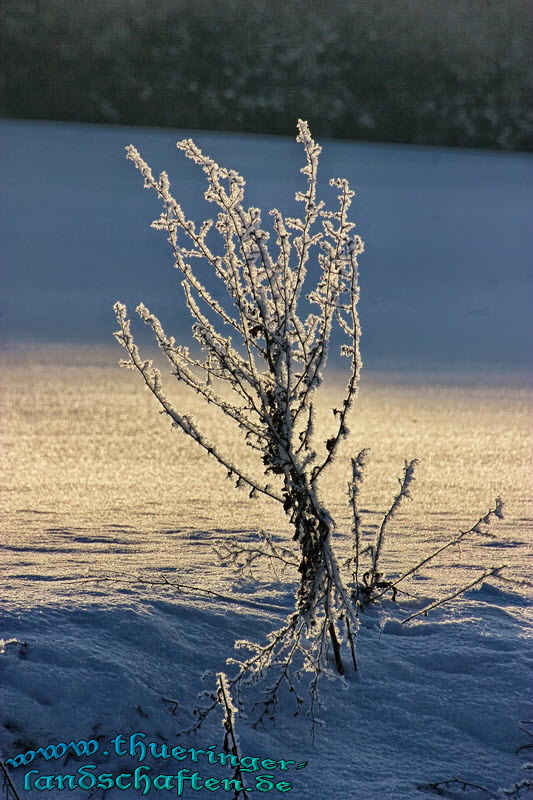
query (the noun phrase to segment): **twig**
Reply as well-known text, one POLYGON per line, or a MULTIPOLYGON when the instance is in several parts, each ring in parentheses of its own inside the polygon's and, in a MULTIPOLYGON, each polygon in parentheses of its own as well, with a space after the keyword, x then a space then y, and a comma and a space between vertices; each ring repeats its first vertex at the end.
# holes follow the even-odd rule
POLYGON ((487 577, 494 575, 497 575, 500 570, 504 569, 508 565, 501 565, 498 567, 484 571, 482 575, 474 581, 465 586, 448 596, 435 602, 401 621, 402 625, 421 615, 427 615, 428 612, 445 603, 457 597, 469 589, 473 587, 482 581, 487 577))
MULTIPOLYGON (((398 479, 400 484, 400 490, 383 519, 377 538, 375 547, 373 552, 372 567, 370 575, 370 583, 369 588, 371 592, 381 581, 381 576, 379 572, 379 561, 384 540, 385 532, 389 522, 397 512, 404 498, 411 498, 409 487, 414 480, 414 471, 418 463, 418 459, 414 459, 409 462, 405 460, 404 474, 403 479, 398 479)), ((392 587, 388 586, 387 590, 392 587)))
POLYGON ((441 791, 439 787, 450 787, 454 784, 456 784, 465 792, 470 788, 486 792, 488 800, 492 797, 492 793, 484 786, 465 781, 455 777, 448 780, 433 782, 425 784, 421 784, 416 787, 419 791, 427 791, 428 789, 436 792, 440 796, 444 796, 443 792, 441 791))
POLYGON ((265 531, 261 530, 257 533, 264 543, 267 549, 257 546, 248 546, 237 543, 224 544, 212 547, 221 563, 228 563, 240 573, 250 570, 256 561, 267 558, 273 569, 273 562, 280 562, 282 570, 286 567, 298 568, 299 561, 294 552, 283 546, 278 547, 272 541, 271 537, 265 531))
POLYGON ((494 509, 489 510, 484 516, 479 518, 477 522, 469 529, 465 531, 461 531, 459 535, 450 540, 431 554, 423 559, 414 566, 405 572, 398 578, 389 584, 386 590, 374 596, 371 600, 375 601, 381 598, 387 591, 396 586, 406 578, 417 571, 426 564, 448 548, 459 544, 462 539, 469 534, 474 533, 486 536, 491 536, 493 535, 480 529, 481 524, 489 524, 494 515, 499 519, 503 519, 503 511, 504 503, 498 496, 494 509))
POLYGON ((358 502, 358 498, 360 487, 364 477, 364 470, 369 450, 366 448, 359 452, 356 458, 351 458, 352 472, 352 479, 348 487, 348 492, 352 515, 353 523, 352 527, 353 539, 353 556, 349 561, 353 560, 353 584, 355 588, 356 602, 359 603, 359 570, 361 551, 361 521, 358 502))
POLYGON ((17 791, 12 781, 8 771, 1 757, 0 760, 0 773, 2 777, 2 784, 1 788, 4 796, 4 800, 21 800, 20 796, 17 791))
POLYGON ((223 672, 217 675, 218 688, 217 693, 217 701, 222 707, 224 712, 223 725, 225 731, 224 736, 223 748, 225 752, 235 756, 236 762, 234 774, 234 779, 239 782, 242 787, 241 789, 234 787, 234 800, 251 800, 250 795, 245 787, 244 780, 244 776, 240 765, 241 759, 237 737, 235 729, 235 717, 237 710, 232 702, 227 677, 223 672))
POLYGON ((171 587, 181 593, 201 593, 237 605, 244 605, 274 612, 286 612, 286 608, 274 604, 257 602, 252 600, 227 596, 202 587, 173 582, 162 576, 160 580, 142 578, 141 576, 132 575, 131 578, 121 578, 117 576, 97 576, 85 578, 59 579, 54 579, 53 582, 70 583, 85 583, 104 582, 133 584, 138 583, 153 586, 171 587))

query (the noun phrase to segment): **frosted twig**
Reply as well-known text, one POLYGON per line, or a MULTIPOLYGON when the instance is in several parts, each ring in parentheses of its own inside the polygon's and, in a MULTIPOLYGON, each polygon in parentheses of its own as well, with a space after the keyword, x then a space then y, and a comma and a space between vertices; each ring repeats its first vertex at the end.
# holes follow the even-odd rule
POLYGON ((217 700, 223 710, 223 723, 224 733, 223 748, 225 752, 235 757, 234 780, 239 784, 241 788, 235 787, 233 796, 234 800, 250 800, 250 795, 247 790, 244 783, 244 775, 241 768, 241 757, 235 725, 235 718, 237 711, 231 699, 231 694, 226 674, 220 672, 217 676, 218 689, 217 690, 217 700))
POLYGON ((404 498, 410 498, 410 484, 415 480, 414 475, 415 468, 418 463, 418 459, 414 459, 409 462, 405 461, 404 475, 403 479, 399 479, 400 489, 391 506, 385 515, 378 534, 374 551, 370 582, 374 585, 379 579, 379 561, 384 540, 385 532, 389 522, 397 512, 404 498))
POLYGON ((268 560, 273 567, 275 563, 280 563, 282 570, 287 567, 298 568, 298 560, 294 552, 285 547, 275 544, 267 533, 259 530, 258 534, 264 545, 247 546, 237 543, 221 544, 213 548, 222 563, 226 563, 235 568, 238 572, 243 573, 248 570, 258 561, 268 560))
POLYGON ((428 612, 442 605, 459 596, 468 590, 472 588, 481 582, 486 578, 494 575, 498 575, 501 570, 505 569, 508 565, 502 565, 485 571, 477 579, 457 590, 452 594, 446 597, 436 601, 423 609, 413 614, 401 621, 402 625, 421 615, 427 616, 428 612))
POLYGON ((353 563, 353 569, 352 578, 355 589, 356 597, 356 602, 359 603, 358 592, 359 594, 359 571, 361 551, 361 522, 358 501, 359 492, 364 476, 364 470, 369 450, 363 448, 356 457, 351 459, 352 473, 352 479, 348 486, 348 492, 353 521, 352 531, 353 537, 352 545, 353 549, 353 555, 347 564, 353 563))
POLYGON ((495 507, 491 509, 466 531, 461 531, 459 535, 450 540, 428 556, 406 571, 398 578, 391 582, 386 590, 376 595, 371 599, 377 600, 385 594, 386 592, 395 587, 406 578, 417 571, 447 549, 451 547, 459 544, 464 537, 472 533, 476 533, 480 535, 492 537, 494 535, 489 532, 481 529, 481 524, 489 525, 493 517, 502 520, 504 516, 503 512, 504 504, 502 500, 498 497, 495 502, 495 507))

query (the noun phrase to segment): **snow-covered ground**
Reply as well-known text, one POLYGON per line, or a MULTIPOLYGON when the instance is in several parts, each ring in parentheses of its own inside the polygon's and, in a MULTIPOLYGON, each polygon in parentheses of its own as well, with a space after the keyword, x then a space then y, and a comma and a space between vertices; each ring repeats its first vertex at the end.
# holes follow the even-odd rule
MULTIPOLYGON (((144 300, 172 321, 175 282, 164 240, 146 226, 158 209, 121 151, 132 140, 154 165, 181 176, 188 207, 200 214, 201 177, 173 151, 173 132, 53 124, 2 122, 7 151, 3 197, 7 272, 2 377, 4 475, 0 493, 0 640, 17 639, 0 654, 0 751, 4 759, 54 743, 94 739, 98 753, 47 760, 41 754, 10 771, 21 797, 41 796, 38 776, 76 773, 85 764, 96 764, 95 773, 128 774, 145 764, 151 776, 198 769, 204 779, 223 774, 205 756, 140 761, 141 750, 117 756, 112 738, 145 732, 147 742, 221 752, 222 730, 218 713, 196 734, 176 737, 189 724, 197 692, 215 685, 201 673, 225 670, 236 639, 262 640, 283 622, 295 599, 292 576, 272 575, 266 568, 243 580, 216 562, 211 545, 230 540, 253 541, 259 527, 287 538, 286 519, 267 499, 251 502, 162 417, 134 374, 118 370, 119 348, 101 346, 115 327, 110 302, 144 300), (131 581, 136 577, 197 587, 180 593, 173 588, 131 581)), ((323 681, 323 726, 312 743, 306 715, 294 716, 290 698, 283 698, 274 723, 258 729, 238 718, 242 754, 279 762, 248 773, 252 795, 262 794, 257 775, 274 774, 273 783, 290 782, 293 800, 413 800, 440 796, 417 787, 456 778, 488 789, 440 784, 441 797, 486 800, 527 775, 529 735, 517 726, 533 717, 526 698, 531 684, 531 591, 527 583, 532 519, 528 421, 531 393, 523 370, 527 357, 526 172, 532 160, 522 156, 335 143, 327 143, 322 160, 322 176, 347 175, 359 192, 354 212, 368 251, 361 259, 365 366, 360 395, 350 423, 352 435, 322 491, 337 520, 339 552, 349 548, 349 519, 345 499, 348 457, 364 446, 372 451, 362 499, 366 536, 370 543, 396 488, 404 457, 420 458, 413 500, 395 520, 385 547, 387 572, 394 575, 476 521, 500 493, 506 501, 506 519, 493 528, 496 540, 472 539, 424 569, 404 587, 412 594, 366 614, 358 638, 359 672, 341 683, 323 681), (476 578, 481 567, 501 565, 514 583, 492 580, 407 626, 396 623, 427 603, 476 578), (297 762, 281 770, 280 759, 297 762)), ((201 134, 195 138, 218 159, 250 176, 251 202, 273 207, 297 187, 301 153, 296 145, 282 139, 201 134)), ((202 419, 237 458, 243 448, 209 407, 202 419)), ((77 790, 41 789, 47 797, 101 797, 87 778, 77 790)), ((341 384, 336 374, 326 388, 320 426, 341 384)), ((233 795, 186 785, 184 798, 233 795)), ((105 798, 142 797, 141 788, 112 789, 105 798)), ((152 788, 148 796, 177 796, 173 790, 152 788)), ((181 403, 195 403, 175 388, 181 403)))

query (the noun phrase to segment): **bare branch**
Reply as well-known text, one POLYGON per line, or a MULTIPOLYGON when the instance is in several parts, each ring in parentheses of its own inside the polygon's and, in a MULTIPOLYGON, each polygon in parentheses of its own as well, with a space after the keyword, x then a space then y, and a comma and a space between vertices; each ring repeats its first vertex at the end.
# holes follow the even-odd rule
POLYGON ((470 788, 486 793, 486 800, 493 800, 493 794, 485 787, 455 777, 447 780, 418 785, 417 789, 421 791, 431 790, 436 794, 440 796, 444 796, 443 792, 440 787, 443 787, 444 790, 449 789, 453 790, 456 786, 458 788, 463 792, 469 792, 470 788))
POLYGON ((389 584, 386 590, 374 596, 372 600, 377 600, 385 594, 391 588, 395 587, 409 576, 417 571, 436 557, 450 547, 458 545, 465 536, 474 533, 485 536, 493 536, 487 531, 483 531, 481 525, 489 525, 493 517, 499 519, 503 519, 503 513, 504 503, 498 496, 494 509, 490 510, 475 523, 472 527, 465 531, 460 532, 460 534, 449 541, 405 572, 398 578, 389 584))
POLYGON ((400 622, 404 624, 421 615, 427 616, 428 612, 459 596, 471 588, 472 588, 481 582, 487 577, 494 576, 498 576, 500 571, 506 568, 508 565, 502 565, 485 571, 478 578, 465 586, 457 590, 452 594, 446 597, 436 601, 420 611, 415 613, 400 622))
POLYGON ((10 775, 2 759, 0 757, 0 775, 1 779, 0 788, 4 800, 21 800, 20 796, 17 791, 13 783, 10 775))

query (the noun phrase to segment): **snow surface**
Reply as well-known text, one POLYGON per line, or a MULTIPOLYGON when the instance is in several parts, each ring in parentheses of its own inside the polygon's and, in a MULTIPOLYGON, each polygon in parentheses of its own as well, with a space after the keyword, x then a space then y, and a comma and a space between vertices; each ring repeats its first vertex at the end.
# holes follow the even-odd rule
MULTIPOLYGON (((263 641, 293 607, 295 584, 262 568, 248 578, 238 578, 217 563, 210 548, 219 541, 253 541, 259 527, 287 540, 284 515, 265 498, 252 503, 159 414, 135 374, 117 369, 120 347, 97 347, 116 326, 109 308, 112 300, 143 301, 172 318, 174 278, 165 244, 146 224, 158 211, 121 149, 132 140, 158 168, 179 169, 194 213, 201 188, 191 164, 184 167, 171 144, 180 133, 54 124, 2 122, 9 153, 4 169, 6 278, 5 337, 10 345, 2 357, 5 473, 0 493, 0 751, 4 760, 48 744, 93 738, 101 743, 98 754, 47 761, 42 756, 10 771, 21 796, 139 798, 140 791, 23 791, 22 773, 69 774, 88 762, 116 775, 139 766, 133 757, 102 754, 116 734, 147 733, 147 741, 199 748, 222 745, 220 714, 207 722, 199 733, 176 737, 190 722, 197 693, 214 687, 213 673, 224 670, 236 639, 263 641), (149 582, 165 579, 199 588, 180 593, 171 588, 131 582, 133 576, 149 582)), ((528 736, 519 722, 533 719, 526 695, 531 683, 531 593, 527 581, 532 514, 528 422, 531 394, 524 381, 527 277, 525 267, 526 157, 356 144, 327 143, 322 160, 322 177, 347 174, 360 195, 359 231, 368 245, 360 267, 379 271, 364 278, 361 312, 369 334, 362 342, 366 368, 350 424, 352 436, 322 489, 337 521, 339 552, 348 552, 349 519, 344 496, 349 456, 364 446, 372 450, 362 495, 365 536, 370 543, 396 488, 404 457, 421 459, 410 502, 395 519, 384 552, 387 574, 396 574, 475 522, 500 493, 507 502, 505 520, 494 527, 497 539, 469 541, 410 580, 400 601, 366 613, 358 639, 359 673, 322 685, 324 726, 312 742, 306 716, 294 716, 290 697, 283 697, 274 723, 258 729, 237 718, 242 755, 309 763, 300 769, 266 771, 294 785, 287 795, 295 800, 422 800, 440 795, 417 787, 454 778, 487 787, 487 791, 441 786, 441 797, 485 800, 527 776, 528 736), (479 575, 479 568, 505 563, 512 583, 492 580, 407 626, 398 621, 479 575), (468 312, 474 299, 486 317, 468 312), (389 363, 397 369, 379 373, 373 368, 389 363)), ((274 138, 201 134, 196 139, 221 162, 241 169, 264 206, 280 205, 302 161, 296 144, 274 138)), ((252 458, 212 409, 193 411, 236 457, 252 458)), ((190 760, 147 761, 153 775, 195 766, 190 760)), ((334 373, 316 424, 324 425, 341 383, 334 373)), ((186 800, 232 793, 185 790, 186 800)), ((201 760, 197 767, 205 779, 222 773, 201 760)), ((195 404, 176 388, 178 402, 195 404)), ((148 796, 177 795, 153 789, 148 796)))

